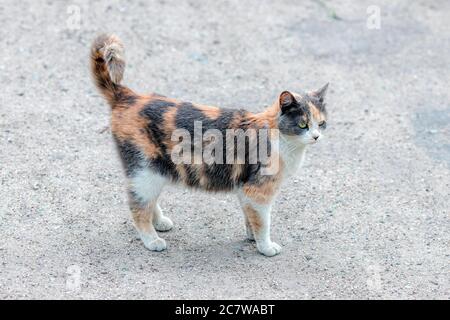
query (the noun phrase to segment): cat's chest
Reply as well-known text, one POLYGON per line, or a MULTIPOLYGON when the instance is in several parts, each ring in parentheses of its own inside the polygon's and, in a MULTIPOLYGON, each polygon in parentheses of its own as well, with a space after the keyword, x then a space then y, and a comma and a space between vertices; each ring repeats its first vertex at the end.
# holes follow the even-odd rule
POLYGON ((287 143, 284 141, 280 141, 280 157, 283 164, 284 177, 289 176, 296 173, 296 172, 301 166, 304 160, 305 155, 306 147, 302 146, 301 147, 297 147, 287 143))

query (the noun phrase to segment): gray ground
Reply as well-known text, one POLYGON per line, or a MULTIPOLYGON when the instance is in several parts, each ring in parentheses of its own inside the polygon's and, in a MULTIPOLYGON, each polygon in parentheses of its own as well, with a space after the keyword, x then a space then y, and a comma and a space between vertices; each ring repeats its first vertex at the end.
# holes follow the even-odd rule
POLYGON ((0 1, 0 80, 2 84, 0 114, 0 298, 310 298, 391 298, 450 298, 449 251, 450 157, 450 71, 450 1, 372 1, 364 2, 276 1, 160 1, 128 3, 124 1, 0 1), (109 108, 93 87, 88 70, 88 49, 94 36, 101 31, 116 32, 125 42, 128 62, 125 83, 140 92, 153 91, 191 101, 257 111, 273 101, 283 89, 313 89, 330 81, 328 138, 309 150, 304 168, 285 184, 273 210, 273 238, 284 247, 281 255, 269 259, 257 254, 253 243, 245 241, 242 215, 234 195, 213 195, 169 187, 162 196, 162 206, 177 226, 164 236, 169 246, 165 253, 151 253, 138 241, 127 208, 123 173, 108 129, 109 108), (381 8, 381 30, 370 30, 366 25, 368 4, 381 8), (76 11, 68 5, 79 5, 82 21, 77 29, 76 11))

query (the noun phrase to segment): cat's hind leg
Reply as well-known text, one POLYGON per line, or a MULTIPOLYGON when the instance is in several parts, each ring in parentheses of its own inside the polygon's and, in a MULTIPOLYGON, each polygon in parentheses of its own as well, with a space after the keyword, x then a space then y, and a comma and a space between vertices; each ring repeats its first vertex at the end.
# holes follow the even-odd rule
POLYGON ((150 206, 143 208, 132 208, 132 215, 134 222, 134 224, 145 247, 152 251, 162 251, 166 249, 166 244, 165 240, 159 237, 152 223, 152 220, 154 209, 150 206))
POLYGON ((170 218, 164 215, 163 214, 161 209, 158 203, 156 203, 155 209, 153 217, 153 224, 156 230, 162 232, 168 231, 172 229, 173 227, 173 223, 170 218))
POLYGON ((129 195, 130 207, 135 226, 146 248, 153 251, 161 251, 166 249, 166 244, 165 240, 159 237, 156 230, 162 229, 166 232, 172 224, 170 220, 162 215, 161 210, 157 202, 158 197, 163 187, 166 183, 166 178, 158 174, 147 168, 141 168, 136 171, 134 175, 130 178, 129 195), (155 225, 157 226, 155 231, 155 225))

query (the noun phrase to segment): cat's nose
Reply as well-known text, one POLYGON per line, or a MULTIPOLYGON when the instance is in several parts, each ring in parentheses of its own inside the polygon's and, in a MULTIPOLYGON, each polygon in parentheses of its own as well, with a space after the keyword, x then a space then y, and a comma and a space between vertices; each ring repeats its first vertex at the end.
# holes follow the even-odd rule
POLYGON ((314 135, 313 138, 314 140, 318 140, 319 136, 320 135, 314 135))

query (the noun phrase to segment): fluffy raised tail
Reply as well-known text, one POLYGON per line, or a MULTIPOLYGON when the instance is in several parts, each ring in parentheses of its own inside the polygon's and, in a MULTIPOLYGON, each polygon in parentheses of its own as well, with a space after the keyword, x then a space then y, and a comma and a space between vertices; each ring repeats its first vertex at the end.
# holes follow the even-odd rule
POLYGON ((96 85, 101 92, 112 106, 121 98, 124 89, 120 84, 121 80, 122 80, 125 67, 124 52, 124 47, 118 36, 104 34, 97 37, 92 44, 91 53, 91 70, 96 85))

